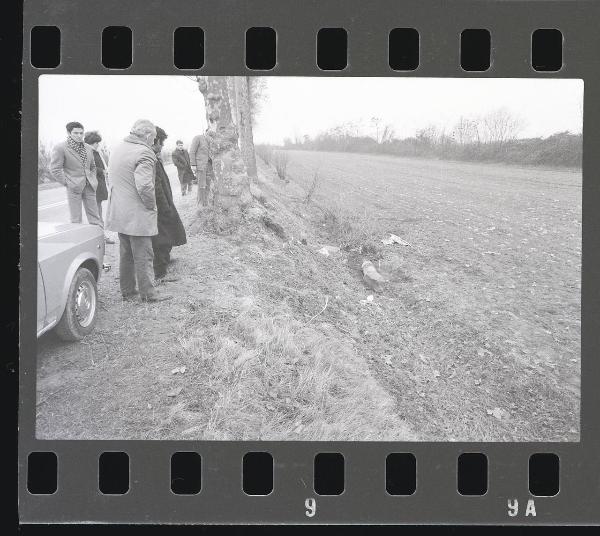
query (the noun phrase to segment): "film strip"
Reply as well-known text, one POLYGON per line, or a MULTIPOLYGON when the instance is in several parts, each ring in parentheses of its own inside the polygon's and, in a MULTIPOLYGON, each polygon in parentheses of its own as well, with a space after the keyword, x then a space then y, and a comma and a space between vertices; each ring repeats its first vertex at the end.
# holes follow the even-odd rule
MULTIPOLYGON (((597 218, 600 190, 596 180, 598 135, 594 126, 600 122, 600 73, 596 57, 600 39, 595 23, 600 14, 600 5, 590 1, 416 1, 327 1, 308 5, 292 1, 217 2, 209 0, 147 3, 143 0, 84 3, 73 0, 25 0, 24 25, 21 206, 21 278, 19 478, 19 512, 21 523, 199 523, 520 524, 598 524, 599 437, 597 409, 599 295, 597 218), (41 286, 33 286, 40 260, 35 239, 41 190, 35 189, 35 159, 24 156, 38 153, 42 129, 42 78, 74 76, 187 77, 199 87, 207 102, 208 127, 222 120, 210 116, 209 103, 216 90, 210 79, 253 76, 334 78, 459 79, 582 80, 585 88, 584 131, 582 145, 580 355, 580 378, 567 435, 547 442, 550 432, 540 434, 543 440, 502 437, 464 441, 462 437, 437 441, 432 433, 424 440, 375 440, 313 435, 303 440, 301 422, 286 441, 257 431, 267 441, 228 439, 225 432, 199 439, 145 436, 117 437, 119 412, 109 414, 116 435, 95 440, 82 429, 61 438, 60 427, 46 435, 48 397, 60 396, 62 376, 70 378, 67 389, 75 390, 79 384, 72 360, 57 368, 51 388, 40 394, 41 370, 67 354, 40 351, 41 340, 34 334, 41 286)), ((91 431, 105 418, 100 407, 87 414, 91 431)), ((54 114, 69 106, 70 91, 58 93, 54 114)), ((328 297, 307 320, 321 319, 330 302, 328 297)), ((187 367, 179 365, 166 373, 171 377, 184 377, 187 367)), ((502 421, 504 408, 490 408, 488 418, 502 421)), ((89 105, 112 107, 114 96, 89 105)), ((343 354, 341 347, 322 346, 324 352, 343 354)), ((556 181, 556 198, 564 194, 562 182, 556 181)), ((336 249, 327 247, 322 257, 334 256, 336 249)), ((72 399, 86 405, 85 392, 72 399)), ((180 394, 165 394, 170 404, 180 394)), ((75 354, 86 360, 81 344, 75 354)), ((124 392, 130 388, 125 380, 119 388, 124 392)), ((548 429, 558 425, 549 418, 548 429)), ((370 273, 363 268, 366 283, 370 273)))

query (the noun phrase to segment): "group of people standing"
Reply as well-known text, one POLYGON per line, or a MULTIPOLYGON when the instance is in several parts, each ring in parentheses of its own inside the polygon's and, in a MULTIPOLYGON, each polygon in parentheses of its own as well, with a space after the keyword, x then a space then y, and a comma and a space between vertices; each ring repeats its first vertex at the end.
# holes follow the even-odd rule
POLYGON ((196 179, 198 186, 198 200, 203 206, 207 205, 208 199, 208 193, 210 186, 210 171, 208 167, 209 156, 208 155, 208 145, 206 135, 201 134, 194 137, 191 143, 189 153, 184 147, 183 141, 177 139, 176 148, 171 154, 172 160, 178 171, 178 175, 181 186, 182 196, 191 191, 192 183, 196 179))
MULTIPOLYGON (((158 290, 157 283, 178 280, 166 278, 172 248, 186 243, 187 239, 184 227, 175 205, 169 178, 162 161, 161 155, 167 135, 165 131, 148 120, 135 121, 129 135, 111 151, 108 166, 99 150, 101 135, 95 131, 85 132, 82 123, 72 121, 66 125, 67 139, 54 147, 50 166, 54 179, 66 186, 71 222, 82 223, 82 205, 89 223, 119 233, 119 272, 120 288, 123 299, 130 300, 139 296, 143 302, 163 301, 173 296, 158 290), (108 199, 106 226, 102 215, 102 202, 108 199)), ((206 179, 208 159, 208 151, 204 135, 194 137, 189 154, 179 139, 171 157, 177 168, 183 196, 191 192, 195 166, 201 203, 205 199, 209 184, 206 179)), ((107 243, 115 243, 110 237, 104 236, 107 243)))

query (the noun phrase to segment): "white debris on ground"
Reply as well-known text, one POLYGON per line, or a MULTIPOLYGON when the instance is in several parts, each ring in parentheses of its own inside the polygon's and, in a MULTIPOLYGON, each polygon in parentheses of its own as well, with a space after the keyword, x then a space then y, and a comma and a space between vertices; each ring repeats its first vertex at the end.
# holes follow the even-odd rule
POLYGON ((362 264, 363 280, 368 287, 377 292, 380 292, 382 289, 382 284, 386 281, 376 269, 371 261, 365 260, 362 264))
POLYGON ((506 419, 504 418, 509 418, 510 416, 509 412, 501 408, 497 407, 496 406, 493 410, 487 409, 486 412, 487 414, 492 416, 499 420, 506 419))
POLYGON ((319 249, 318 252, 325 256, 329 256, 332 254, 337 253, 340 251, 340 247, 326 245, 319 249))
POLYGON ((404 246, 410 246, 410 244, 394 234, 390 234, 388 238, 385 238, 380 241, 385 245, 389 245, 398 244, 404 246))
POLYGON ((180 386, 175 389, 172 390, 167 393, 167 397, 173 398, 177 396, 182 392, 183 388, 184 387, 180 386))

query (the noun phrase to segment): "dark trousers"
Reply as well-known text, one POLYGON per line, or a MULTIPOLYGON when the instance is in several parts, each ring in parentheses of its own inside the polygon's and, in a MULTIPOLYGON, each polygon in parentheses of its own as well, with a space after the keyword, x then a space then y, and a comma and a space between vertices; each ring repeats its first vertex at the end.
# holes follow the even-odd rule
POLYGON ((170 260, 170 253, 172 249, 172 246, 159 245, 157 240, 153 236, 152 244, 154 255, 153 266, 154 270, 154 274, 156 278, 164 277, 166 273, 167 267, 170 260))
POLYGON ((191 193, 192 189, 192 183, 191 181, 183 182, 185 181, 180 181, 182 195, 186 195, 187 192, 191 193))
POLYGON ((152 276, 154 255, 152 245, 152 240, 150 236, 135 236, 119 233, 120 251, 120 260, 119 264, 120 278, 120 288, 123 296, 127 296, 133 294, 136 289, 136 280, 139 292, 142 297, 150 296, 154 291, 153 278, 152 276))

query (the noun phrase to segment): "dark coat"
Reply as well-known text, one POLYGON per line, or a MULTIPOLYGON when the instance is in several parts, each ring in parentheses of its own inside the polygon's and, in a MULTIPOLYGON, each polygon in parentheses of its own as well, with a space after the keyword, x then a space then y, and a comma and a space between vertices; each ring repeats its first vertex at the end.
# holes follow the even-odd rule
POLYGON ((183 150, 175 149, 171 155, 173 163, 177 168, 180 182, 185 183, 191 182, 195 178, 192 170, 190 164, 190 157, 188 151, 184 149, 183 150))
POLYGON ((186 235, 184 227, 174 203, 169 178, 162 163, 159 159, 156 164, 155 187, 158 227, 158 236, 153 239, 153 242, 160 246, 178 246, 186 243, 186 235))
POLYGON ((106 181, 105 168, 104 163, 98 151, 93 150, 94 159, 96 167, 96 176, 98 184, 96 191, 96 197, 98 202, 108 199, 108 193, 106 181))

